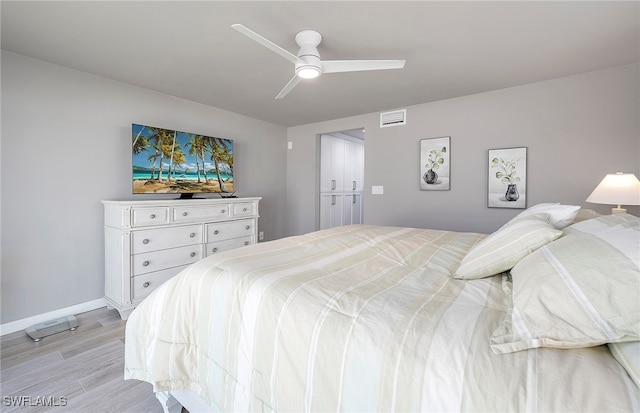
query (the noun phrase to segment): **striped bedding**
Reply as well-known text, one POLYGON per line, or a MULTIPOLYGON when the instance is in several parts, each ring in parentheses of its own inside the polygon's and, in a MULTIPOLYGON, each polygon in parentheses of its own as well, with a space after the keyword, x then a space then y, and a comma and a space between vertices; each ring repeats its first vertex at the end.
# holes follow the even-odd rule
POLYGON ((481 234, 408 228, 359 225, 340 227, 229 251, 199 261, 156 290, 129 317, 126 334, 125 378, 151 382, 156 392, 186 389, 196 392, 218 411, 640 411, 640 391, 605 346, 567 350, 540 348, 497 355, 490 348, 490 336, 503 323, 510 302, 505 295, 511 282, 507 274, 467 281, 451 278, 468 250, 486 236, 481 234))

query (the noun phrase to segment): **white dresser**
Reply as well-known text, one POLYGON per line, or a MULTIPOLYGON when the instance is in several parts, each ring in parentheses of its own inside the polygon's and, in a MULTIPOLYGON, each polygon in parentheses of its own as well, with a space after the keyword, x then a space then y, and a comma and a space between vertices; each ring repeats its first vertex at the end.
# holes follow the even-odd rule
POLYGON ((149 293, 192 263, 211 254, 256 243, 258 239, 259 198, 250 198, 122 201, 102 201, 104 208, 105 248, 105 298, 109 306, 118 310, 122 318, 126 319, 130 313, 149 293))

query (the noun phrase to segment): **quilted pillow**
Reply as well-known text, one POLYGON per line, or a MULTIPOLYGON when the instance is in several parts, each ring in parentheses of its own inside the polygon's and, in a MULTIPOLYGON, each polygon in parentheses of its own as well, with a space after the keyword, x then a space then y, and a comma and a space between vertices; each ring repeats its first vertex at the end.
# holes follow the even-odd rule
POLYGON ((506 353, 538 347, 573 348, 588 347, 604 344, 640 340, 640 301, 637 296, 640 289, 640 218, 625 214, 603 216, 580 222, 565 229, 565 236, 541 248, 518 263, 511 271, 512 283, 503 283, 507 297, 512 299, 511 306, 502 326, 495 330, 491 338, 491 347, 495 353, 506 353))
POLYGON ((548 214, 537 214, 514 218, 498 230, 485 238, 473 247, 463 259, 453 278, 462 279, 476 279, 491 276, 509 270, 524 257, 544 245, 562 236, 562 231, 555 229, 548 221, 548 214))
POLYGON ((569 205, 562 205, 558 203, 541 203, 533 206, 520 213, 516 218, 531 215, 546 213, 550 216, 548 218, 551 225, 552 225, 557 229, 562 229, 573 223, 574 220, 580 208, 579 206, 569 205))

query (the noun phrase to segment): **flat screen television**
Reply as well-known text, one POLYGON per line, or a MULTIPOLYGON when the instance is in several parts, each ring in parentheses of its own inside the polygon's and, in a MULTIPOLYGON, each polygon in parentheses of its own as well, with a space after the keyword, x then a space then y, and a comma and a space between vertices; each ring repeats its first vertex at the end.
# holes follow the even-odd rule
POLYGON ((229 196, 235 192, 233 171, 234 159, 234 143, 231 139, 207 136, 132 123, 132 194, 147 194, 168 193, 179 194, 181 198, 190 198, 199 193, 214 193, 229 196))

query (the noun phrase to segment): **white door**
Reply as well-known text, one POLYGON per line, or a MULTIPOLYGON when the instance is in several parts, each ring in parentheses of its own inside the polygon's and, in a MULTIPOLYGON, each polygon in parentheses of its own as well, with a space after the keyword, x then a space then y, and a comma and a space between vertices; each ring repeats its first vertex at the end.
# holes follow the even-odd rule
POLYGON ((322 193, 320 199, 320 229, 326 229, 338 226, 344 225, 343 222, 344 196, 340 194, 322 193))
POLYGON ((354 193, 352 194, 344 194, 343 205, 344 209, 343 210, 343 225, 356 224, 362 224, 362 193, 354 193))
POLYGON ((363 144, 350 141, 344 141, 345 147, 345 152, 344 185, 345 191, 353 191, 362 192, 364 189, 363 181, 364 173, 364 146, 363 144))
POLYGON ((321 171, 320 188, 321 192, 339 191, 343 191, 344 187, 345 150, 345 140, 328 135, 321 135, 321 157, 320 161, 321 167, 321 171))
POLYGON ((364 144, 349 135, 334 134, 322 134, 320 140, 320 229, 325 229, 337 226, 362 223, 362 195, 364 187, 363 181, 364 175, 364 144))

